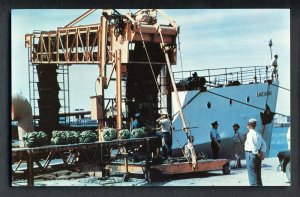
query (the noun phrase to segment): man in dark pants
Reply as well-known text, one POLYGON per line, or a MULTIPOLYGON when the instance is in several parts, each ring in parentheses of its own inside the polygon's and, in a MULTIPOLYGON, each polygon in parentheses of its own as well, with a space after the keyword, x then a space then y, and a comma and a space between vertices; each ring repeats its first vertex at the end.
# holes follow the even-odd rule
POLYGON ((162 150, 164 159, 169 159, 171 156, 172 158, 172 144, 171 127, 171 123, 169 119, 167 114, 163 114, 160 118, 157 119, 157 121, 160 126, 162 138, 162 150))
POLYGON ((245 143, 245 154, 247 166, 248 176, 250 186, 262 186, 261 171, 261 165, 263 157, 263 152, 267 151, 266 150, 266 144, 261 135, 261 134, 256 131, 255 130, 256 124, 256 120, 251 118, 248 122, 248 131, 245 143))
POLYGON ((232 138, 233 144, 233 148, 234 162, 235 160, 234 167, 237 168, 241 168, 241 157, 240 159, 243 150, 243 146, 244 140, 243 136, 240 134, 239 130, 240 126, 236 123, 232 125, 234 133, 234 134, 232 138))
POLYGON ((212 128, 210 131, 211 144, 212 156, 213 159, 218 159, 219 151, 221 140, 220 136, 217 130, 218 126, 217 120, 216 122, 215 120, 212 124, 211 122, 212 128))

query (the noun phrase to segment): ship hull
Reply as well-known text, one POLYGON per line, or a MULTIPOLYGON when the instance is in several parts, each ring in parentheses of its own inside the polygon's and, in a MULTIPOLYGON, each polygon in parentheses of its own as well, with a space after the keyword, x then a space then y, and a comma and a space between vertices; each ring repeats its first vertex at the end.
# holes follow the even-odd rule
MULTIPOLYGON (((194 146, 197 152, 205 152, 209 157, 211 156, 210 139, 211 122, 218 121, 219 125, 218 130, 222 140, 220 152, 220 157, 225 158, 233 158, 233 148, 232 141, 233 131, 232 126, 235 122, 241 126, 239 130, 242 135, 246 135, 247 131, 247 123, 250 118, 255 118, 257 121, 257 125, 256 130, 262 133, 263 137, 267 144, 267 152, 265 153, 266 157, 269 155, 272 133, 273 121, 263 126, 260 113, 264 112, 267 103, 273 113, 276 109, 276 105, 278 92, 278 81, 274 81, 272 84, 264 83, 250 84, 235 86, 215 88, 199 93, 199 90, 187 91, 180 91, 179 96, 186 122, 191 128, 191 133, 194 137, 194 146)), ((172 105, 173 125, 177 131, 174 132, 172 138, 172 147, 174 155, 182 154, 179 147, 184 145, 187 140, 184 131, 180 130, 182 127, 182 122, 178 111, 178 107, 173 92, 172 99, 172 105)))

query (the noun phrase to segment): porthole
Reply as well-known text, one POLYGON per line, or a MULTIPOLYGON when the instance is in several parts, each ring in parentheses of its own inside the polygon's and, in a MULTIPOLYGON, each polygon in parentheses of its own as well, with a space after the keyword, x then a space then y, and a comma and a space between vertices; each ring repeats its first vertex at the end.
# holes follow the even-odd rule
POLYGON ((212 108, 211 107, 211 103, 209 101, 207 104, 208 109, 212 108))
POLYGON ((233 102, 232 99, 229 99, 229 103, 231 106, 233 102))
POLYGON ((247 99, 246 99, 249 104, 250 101, 250 97, 248 95, 247 99))

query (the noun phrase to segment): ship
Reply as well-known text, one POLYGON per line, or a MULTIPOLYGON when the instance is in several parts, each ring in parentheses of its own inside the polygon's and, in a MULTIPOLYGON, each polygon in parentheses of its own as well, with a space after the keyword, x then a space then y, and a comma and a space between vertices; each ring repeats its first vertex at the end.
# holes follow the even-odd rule
MULTIPOLYGON (((186 120, 189 124, 190 132, 194 137, 194 147, 197 152, 201 152, 210 153, 210 137, 211 123, 217 121, 219 125, 218 130, 222 139, 220 151, 221 158, 233 158, 232 143, 233 130, 232 125, 236 123, 240 125, 239 132, 245 137, 247 133, 247 124, 249 119, 253 118, 257 120, 256 130, 261 133, 267 145, 267 150, 265 154, 268 157, 272 138, 273 118, 275 113, 278 93, 279 80, 271 80, 268 66, 257 66, 255 67, 247 67, 225 68, 210 70, 202 70, 197 73, 207 73, 210 71, 210 75, 201 75, 208 79, 212 79, 213 83, 209 80, 202 86, 207 87, 203 90, 196 88, 187 87, 193 90, 183 90, 178 92, 180 100, 186 120)), ((172 111, 174 132, 172 148, 178 153, 178 147, 183 145, 177 142, 182 142, 187 137, 181 130, 182 125, 178 111, 178 107, 173 99, 172 111)), ((185 73, 190 75, 198 71, 187 71, 185 73)), ((181 71, 173 74, 176 75, 181 75, 181 71)), ((193 77, 191 76, 185 79, 192 78, 193 77)))
POLYGON ((67 73, 72 64, 97 64, 99 68, 99 76, 94 83, 96 95, 91 96, 91 119, 97 120, 99 137, 103 128, 108 127, 113 127, 117 129, 128 128, 135 114, 139 112, 147 130, 152 131, 156 123, 156 119, 165 113, 169 114, 174 130, 172 134, 172 147, 174 155, 182 154, 181 149, 187 141, 187 133, 194 136, 194 145, 197 153, 204 152, 210 155, 210 142, 209 133, 212 122, 218 121, 219 125, 218 129, 222 139, 220 157, 232 158, 232 147, 231 138, 233 134, 232 125, 235 123, 239 124, 241 133, 245 135, 247 131, 247 123, 250 118, 255 118, 257 122, 257 129, 262 135, 267 144, 266 157, 269 151, 273 125, 273 117, 276 107, 279 83, 279 79, 270 79, 270 72, 266 66, 241 67, 173 72, 171 65, 176 65, 177 57, 177 37, 179 33, 179 26, 161 10, 151 9, 141 9, 134 13, 121 14, 115 10, 103 10, 100 23, 74 26, 80 21, 96 10, 91 9, 65 26, 49 31, 36 31, 25 35, 25 45, 29 52, 30 72, 37 76, 30 87, 32 104, 34 108, 39 108, 39 129, 50 132, 59 126, 59 112, 62 108, 67 115, 70 111, 68 102, 61 103, 59 96, 60 91, 69 92, 69 88, 63 89, 62 83, 58 82, 58 71, 67 73), (105 97, 112 80, 115 84, 116 97, 112 98, 105 97), (167 25, 159 24, 157 14, 165 18, 170 23, 167 25), (34 99, 37 91, 40 97, 34 99), (180 114, 185 114, 183 119, 180 114))

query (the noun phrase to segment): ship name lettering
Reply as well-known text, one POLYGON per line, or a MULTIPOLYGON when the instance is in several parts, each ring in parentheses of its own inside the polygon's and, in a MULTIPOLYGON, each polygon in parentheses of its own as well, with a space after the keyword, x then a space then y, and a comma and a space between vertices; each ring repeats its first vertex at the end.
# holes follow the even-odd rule
POLYGON ((262 92, 257 92, 257 97, 261 97, 268 96, 272 95, 272 92, 270 91, 266 91, 262 92))

